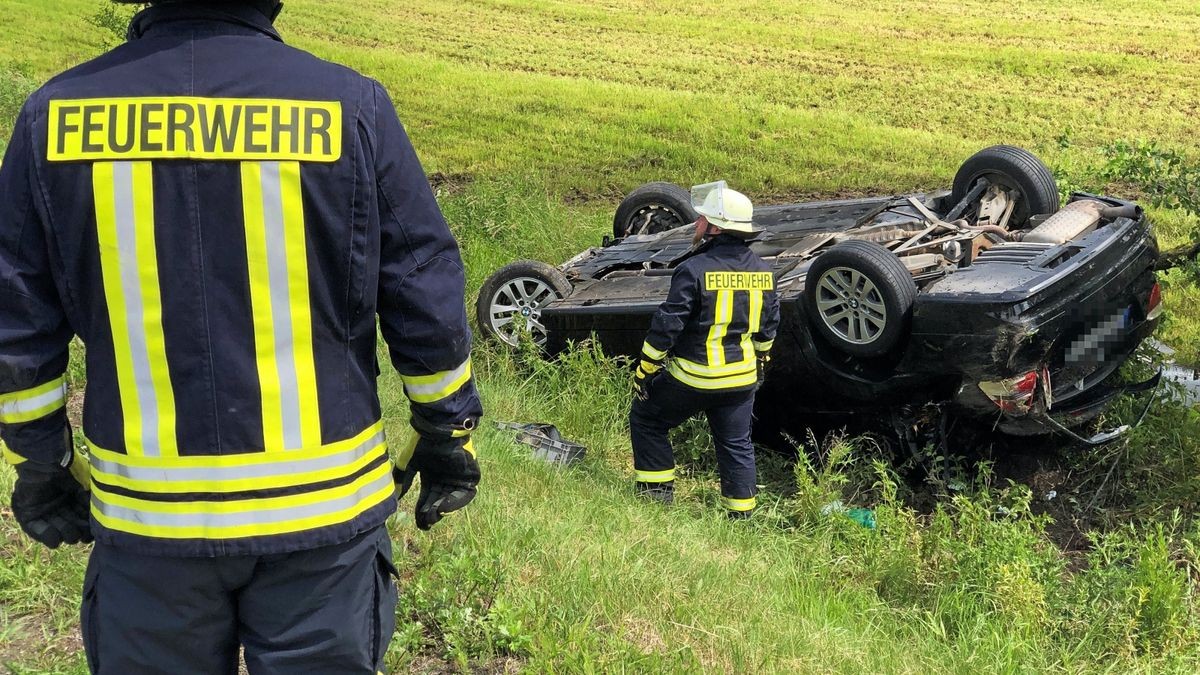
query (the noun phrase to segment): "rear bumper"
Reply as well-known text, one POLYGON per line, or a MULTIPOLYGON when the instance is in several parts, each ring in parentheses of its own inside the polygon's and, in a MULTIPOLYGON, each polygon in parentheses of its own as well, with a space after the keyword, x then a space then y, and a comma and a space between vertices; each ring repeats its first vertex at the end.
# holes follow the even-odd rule
POLYGON ((1144 393, 1156 389, 1161 381, 1161 371, 1144 381, 1121 385, 1098 384, 1065 400, 1052 402, 1047 407, 1044 395, 1040 392, 1029 414, 1017 417, 1002 414, 995 404, 978 390, 978 385, 965 385, 955 400, 955 406, 962 413, 981 421, 990 420, 991 426, 1001 433, 1013 436, 1061 435, 1089 445, 1106 443, 1118 437, 1140 422, 1155 399, 1152 395, 1134 425, 1125 425, 1115 430, 1086 437, 1073 430, 1095 419, 1119 396, 1144 393))
POLYGON ((1037 433, 1052 433, 1068 437, 1087 445, 1095 446, 1110 442, 1120 437, 1141 423, 1154 401, 1155 396, 1148 396, 1140 414, 1133 424, 1122 425, 1113 429, 1086 437, 1075 432, 1071 428, 1095 417, 1116 398, 1122 395, 1143 393, 1156 390, 1162 380, 1162 372, 1160 369, 1155 375, 1145 381, 1116 387, 1099 386, 1089 391, 1086 400, 1075 400, 1068 409, 1035 410, 1027 417, 1020 420, 1028 429, 1030 425, 1037 425, 1037 433))

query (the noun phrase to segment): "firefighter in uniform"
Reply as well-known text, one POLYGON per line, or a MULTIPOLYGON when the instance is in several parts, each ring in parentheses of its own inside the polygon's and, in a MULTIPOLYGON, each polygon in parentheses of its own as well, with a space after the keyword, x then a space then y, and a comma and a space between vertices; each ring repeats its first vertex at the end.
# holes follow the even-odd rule
POLYGON ((652 319, 635 376, 635 397, 630 416, 637 493, 669 504, 673 500, 674 456, 668 437, 670 430, 702 411, 706 414, 715 443, 724 504, 731 518, 747 518, 756 506, 756 468, 750 433, 755 394, 779 324, 779 305, 770 268, 748 245, 758 232, 753 223, 753 206, 747 197, 728 188, 723 181, 694 187, 691 195, 700 218, 695 222, 698 251, 673 271, 669 295, 652 319))
POLYGON ((272 26, 279 0, 159 0, 133 18, 126 44, 55 78, 29 98, 18 117, 0 174, 0 432, 17 475, 12 512, 26 534, 50 547, 95 539, 84 586, 83 637, 90 668, 101 673, 236 673, 240 645, 251 673, 378 672, 393 629, 396 597, 386 519, 419 473, 415 521, 424 530, 474 498, 479 475, 470 435, 482 412, 471 373, 461 257, 387 93, 377 82, 284 45, 272 26), (394 472, 386 448, 377 388, 376 317, 411 404, 414 442, 394 472), (82 423, 88 458, 77 453, 64 406, 68 347, 74 335, 85 343, 87 380, 82 423))

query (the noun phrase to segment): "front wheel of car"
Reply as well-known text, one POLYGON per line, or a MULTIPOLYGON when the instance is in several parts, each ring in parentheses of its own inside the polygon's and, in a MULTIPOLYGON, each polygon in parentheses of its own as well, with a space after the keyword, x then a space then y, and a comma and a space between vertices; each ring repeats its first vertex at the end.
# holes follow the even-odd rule
POLYGON ((507 265, 490 276, 483 285, 477 298, 476 309, 478 324, 484 334, 516 347, 525 333, 537 346, 544 346, 547 340, 547 331, 541 321, 541 313, 547 304, 570 293, 572 286, 560 270, 545 263, 532 260, 522 260, 507 265))
POLYGON ((662 182, 655 182, 640 186, 628 194, 618 207, 614 217, 613 234, 617 238, 638 234, 657 234, 695 221, 699 217, 692 205, 689 191, 675 184, 662 182))
POLYGON ((880 244, 861 240, 848 240, 839 243, 817 256, 807 272, 805 290, 806 309, 812 325, 827 342, 840 351, 855 357, 872 358, 888 355, 900 344, 907 334, 917 290, 911 275, 899 258, 880 244))

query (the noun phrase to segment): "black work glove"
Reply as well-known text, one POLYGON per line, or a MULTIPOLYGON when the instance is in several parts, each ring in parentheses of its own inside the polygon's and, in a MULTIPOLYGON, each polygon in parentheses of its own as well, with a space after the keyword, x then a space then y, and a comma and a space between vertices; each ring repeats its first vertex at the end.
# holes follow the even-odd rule
POLYGON ((394 467, 393 474, 398 490, 398 498, 403 498, 411 488, 414 478, 420 473, 421 485, 414 514, 418 529, 427 530, 440 521, 443 515, 462 509, 474 499, 481 476, 469 435, 457 438, 430 438, 418 436, 413 453, 405 468, 394 467))
POLYGON ((649 391, 651 386, 654 381, 661 373, 661 366, 655 363, 642 359, 634 375, 633 394, 639 401, 646 401, 649 396, 649 391))
POLYGON ((36 465, 31 462, 23 462, 15 467, 18 477, 12 494, 12 508, 15 518, 23 531, 33 539, 53 550, 62 544, 88 543, 93 540, 90 528, 88 479, 89 467, 86 459, 75 454, 72 449, 68 449, 62 465, 36 465))
POLYGON ((761 386, 765 379, 765 373, 767 365, 770 361, 769 353, 763 352, 759 352, 757 355, 757 385, 761 386))

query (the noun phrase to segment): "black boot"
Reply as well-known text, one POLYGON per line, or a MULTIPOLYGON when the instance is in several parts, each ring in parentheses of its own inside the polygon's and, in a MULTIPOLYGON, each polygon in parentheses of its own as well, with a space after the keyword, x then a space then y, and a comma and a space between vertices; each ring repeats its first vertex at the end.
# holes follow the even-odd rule
POLYGON ((665 482, 635 482, 635 491, 637 496, 661 503, 665 505, 673 505, 674 491, 673 481, 665 482))
POLYGON ((741 511, 727 510, 727 517, 731 520, 746 520, 750 518, 753 512, 753 510, 741 511))

